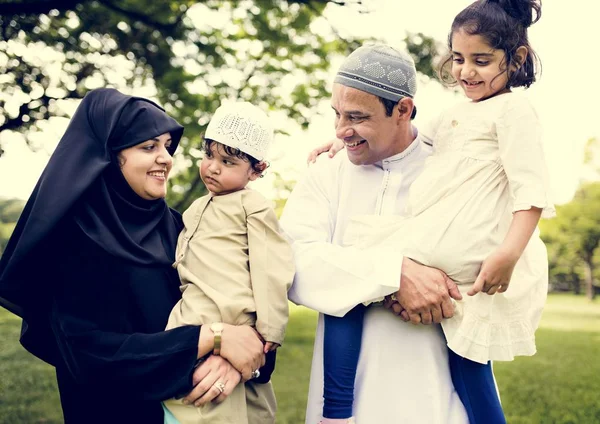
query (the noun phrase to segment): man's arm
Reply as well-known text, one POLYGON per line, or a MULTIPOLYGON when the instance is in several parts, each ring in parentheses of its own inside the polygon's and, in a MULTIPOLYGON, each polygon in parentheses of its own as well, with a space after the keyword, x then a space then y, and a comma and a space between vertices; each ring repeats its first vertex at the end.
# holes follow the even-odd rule
POLYGON ((289 297, 293 302, 330 315, 341 316, 358 304, 379 299, 398 290, 403 259, 391 252, 376 248, 361 250, 354 247, 340 246, 332 243, 337 216, 338 183, 340 176, 336 168, 341 162, 323 157, 309 168, 307 176, 297 184, 289 198, 280 221, 282 227, 292 244, 296 266, 294 282, 289 292, 289 297))

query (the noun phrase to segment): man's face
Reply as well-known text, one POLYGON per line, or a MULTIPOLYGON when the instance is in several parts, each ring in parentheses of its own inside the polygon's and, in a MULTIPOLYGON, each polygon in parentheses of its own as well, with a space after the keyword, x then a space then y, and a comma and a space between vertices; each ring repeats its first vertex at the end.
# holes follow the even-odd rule
POLYGON ((370 165, 401 152, 404 145, 400 139, 402 134, 400 130, 402 123, 398 118, 398 111, 396 106, 391 117, 386 115, 384 106, 376 96, 335 82, 333 89, 331 105, 336 115, 335 121, 336 137, 343 141, 350 161, 356 165, 370 165))

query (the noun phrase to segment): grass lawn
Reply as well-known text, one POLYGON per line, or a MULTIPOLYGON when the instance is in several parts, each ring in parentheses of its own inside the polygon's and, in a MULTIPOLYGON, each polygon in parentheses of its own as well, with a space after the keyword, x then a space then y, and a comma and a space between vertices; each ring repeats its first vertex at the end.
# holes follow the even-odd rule
MULTIPOLYGON (((550 295, 538 334, 538 352, 534 357, 518 359, 510 363, 496 363, 494 368, 509 424, 600 424, 600 301, 590 303, 583 298, 570 295, 550 295)), ((0 424, 62 423, 61 414, 52 369, 25 352, 18 343, 19 321, 5 310, 0 310, 0 424)), ((316 314, 303 308, 292 307, 292 314, 285 344, 279 353, 274 382, 279 403, 278 424, 303 424, 316 314)))

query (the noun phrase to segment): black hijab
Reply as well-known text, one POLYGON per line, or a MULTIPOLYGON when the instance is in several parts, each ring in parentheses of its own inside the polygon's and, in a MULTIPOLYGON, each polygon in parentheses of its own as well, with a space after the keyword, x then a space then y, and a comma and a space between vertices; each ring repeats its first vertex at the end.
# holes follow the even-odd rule
POLYGON ((86 236, 110 254, 140 265, 165 265, 173 262, 177 235, 181 227, 180 215, 168 207, 163 199, 149 201, 141 198, 129 187, 118 165, 116 155, 121 150, 169 132, 173 141, 168 151, 173 154, 183 134, 183 127, 170 117, 156 104, 146 99, 125 95, 114 89, 97 89, 91 91, 84 97, 34 189, 19 219, 5 251, 0 259, 0 305, 26 319, 43 318, 39 315, 44 313, 44 294, 52 293, 53 275, 44 272, 45 264, 69 260, 61 255, 59 223, 72 218, 86 236))

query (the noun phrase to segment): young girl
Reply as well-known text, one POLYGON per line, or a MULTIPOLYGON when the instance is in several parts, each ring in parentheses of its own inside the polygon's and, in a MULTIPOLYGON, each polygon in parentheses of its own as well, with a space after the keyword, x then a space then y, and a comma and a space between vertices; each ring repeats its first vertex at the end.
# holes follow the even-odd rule
MULTIPOLYGON (((441 114, 431 127, 421 132, 433 141, 434 152, 411 188, 405 216, 383 219, 379 217, 358 217, 347 228, 356 246, 383 245, 425 265, 441 269, 459 285, 465 299, 457 303, 454 317, 441 323, 448 343, 452 374, 456 389, 466 407, 471 423, 504 423, 505 419, 496 392, 490 360, 511 361, 516 356, 530 356, 536 352, 534 335, 547 295, 547 253, 536 229, 539 218, 554 216, 554 209, 548 197, 548 182, 538 119, 531 105, 524 97, 511 91, 512 87, 528 87, 535 81, 536 57, 528 42, 527 28, 539 19, 542 6, 535 0, 479 0, 464 9, 454 19, 449 36, 450 57, 442 64, 441 74, 445 82, 459 84, 469 100, 441 114), (467 387, 457 383, 466 379, 467 387)), ((343 318, 325 316, 325 398, 323 423, 352 423, 352 391, 360 347, 363 306, 359 305, 343 318), (331 351, 344 353, 331 360, 331 351), (328 414, 332 410, 338 411, 335 417, 328 414)))
MULTIPOLYGON (((184 228, 178 239, 175 264, 181 280, 182 299, 172 309, 167 329, 188 325, 209 324, 215 335, 214 355, 219 355, 219 341, 223 323, 254 325, 266 344, 267 361, 274 360, 275 349, 282 343, 288 316, 287 292, 293 280, 294 270, 291 248, 279 231, 279 224, 270 202, 257 192, 246 188, 248 183, 260 177, 267 166, 264 160, 273 135, 267 116, 261 110, 246 101, 219 106, 205 132, 204 155, 199 174, 210 193, 194 202, 183 214, 184 228)), ((251 380, 244 385, 240 385, 220 404, 212 403, 202 407, 184 405, 181 401, 173 399, 166 402, 166 422, 184 424, 216 424, 220 423, 259 424, 273 423, 276 407, 273 389, 267 375, 263 375, 264 380, 251 380)), ((215 381, 211 390, 224 391, 227 387, 227 381, 215 381)))

